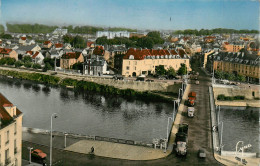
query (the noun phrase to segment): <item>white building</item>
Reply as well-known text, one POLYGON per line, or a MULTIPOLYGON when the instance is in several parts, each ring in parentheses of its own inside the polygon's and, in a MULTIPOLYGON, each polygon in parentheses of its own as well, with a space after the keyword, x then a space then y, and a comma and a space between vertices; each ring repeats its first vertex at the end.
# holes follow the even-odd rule
POLYGON ((130 32, 124 31, 118 31, 114 32, 110 31, 97 31, 96 36, 97 38, 105 36, 109 39, 112 39, 116 37, 125 37, 129 38, 130 36, 130 32))
POLYGON ((53 32, 54 35, 66 35, 68 33, 68 29, 66 29, 56 28, 53 32))

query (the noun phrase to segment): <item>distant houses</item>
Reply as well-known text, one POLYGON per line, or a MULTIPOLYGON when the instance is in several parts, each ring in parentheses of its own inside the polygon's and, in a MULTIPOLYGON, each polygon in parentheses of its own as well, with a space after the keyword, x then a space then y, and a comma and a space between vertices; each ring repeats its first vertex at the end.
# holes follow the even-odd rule
POLYGON ((63 54, 60 60, 60 67, 64 69, 70 69, 75 63, 82 62, 80 63, 84 62, 84 58, 81 52, 67 52, 63 54))

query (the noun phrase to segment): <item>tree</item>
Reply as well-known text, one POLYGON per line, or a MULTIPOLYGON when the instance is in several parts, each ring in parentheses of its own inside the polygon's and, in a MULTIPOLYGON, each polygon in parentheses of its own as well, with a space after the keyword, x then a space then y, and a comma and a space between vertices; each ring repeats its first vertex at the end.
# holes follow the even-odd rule
POLYGON ((236 80, 241 82, 245 82, 246 81, 246 77, 243 75, 237 75, 236 80))
POLYGON ((31 68, 33 63, 28 61, 24 63, 24 66, 27 68, 31 68))
POLYGON ((21 61, 16 61, 15 64, 16 69, 18 67, 20 67, 25 64, 21 61))
POLYGON ((33 63, 33 68, 36 69, 41 69, 41 65, 37 63, 35 63, 34 65, 33 63))
POLYGON ((100 37, 96 39, 96 43, 100 45, 104 45, 109 43, 107 37, 103 36, 104 37, 100 37))
POLYGON ((6 64, 9 65, 14 65, 16 61, 16 59, 8 57, 6 59, 6 64))
POLYGON ((85 48, 86 46, 85 39, 84 41, 83 37, 82 37, 78 35, 75 37, 74 38, 71 44, 74 44, 72 45, 76 48, 85 48))
POLYGON ((154 45, 154 44, 153 40, 149 37, 141 37, 143 38, 139 38, 137 41, 137 46, 142 47, 140 48, 145 48, 152 49, 154 45))
POLYGON ((50 68, 54 68, 55 59, 47 58, 45 58, 44 61, 45 65, 47 63, 52 67, 50 68))
POLYGON ((82 71, 83 69, 83 63, 78 62, 78 63, 73 64, 72 69, 77 70, 78 70, 82 71))
POLYGON ((215 72, 214 70, 214 77, 218 79, 224 79, 225 77, 224 76, 224 72, 216 70, 215 72))
POLYGON ((174 78, 176 76, 176 72, 173 67, 171 67, 167 70, 167 74, 168 78, 174 78))
POLYGON ((45 65, 43 69, 44 72, 48 71, 46 70, 51 70, 52 68, 52 67, 48 62, 46 63, 45 64, 45 65))
POLYGON ((22 60, 24 63, 28 62, 32 62, 32 58, 29 56, 24 56, 22 60))
POLYGON ((187 69, 186 65, 182 63, 180 68, 178 70, 178 75, 183 75, 187 74, 187 69))
POLYGON ((12 39, 13 38, 10 34, 6 34, 2 33, 0 36, 0 38, 7 39, 12 39))
POLYGON ((166 73, 166 69, 165 71, 164 65, 158 65, 160 66, 156 66, 155 71, 156 75, 161 76, 161 75, 165 75, 166 73))

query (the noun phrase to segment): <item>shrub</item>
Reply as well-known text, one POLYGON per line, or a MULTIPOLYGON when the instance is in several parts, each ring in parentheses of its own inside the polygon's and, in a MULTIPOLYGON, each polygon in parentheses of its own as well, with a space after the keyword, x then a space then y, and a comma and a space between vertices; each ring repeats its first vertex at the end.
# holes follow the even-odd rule
POLYGON ((20 67, 25 64, 21 61, 16 61, 14 65, 15 65, 16 69, 18 67, 20 67))
POLYGON ((26 68, 31 68, 32 67, 32 63, 30 62, 25 62, 24 65, 26 68))
POLYGON ((35 64, 33 64, 33 68, 36 69, 41 69, 41 65, 37 63, 35 64))

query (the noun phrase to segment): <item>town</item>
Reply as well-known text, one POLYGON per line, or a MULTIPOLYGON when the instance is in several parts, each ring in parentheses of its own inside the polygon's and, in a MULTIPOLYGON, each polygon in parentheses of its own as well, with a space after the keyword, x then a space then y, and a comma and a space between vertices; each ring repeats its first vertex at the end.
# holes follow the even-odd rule
POLYGON ((0 166, 43 166, 122 165, 222 165, 233 166, 241 165, 260 166, 260 143, 259 139, 260 105, 260 49, 259 20, 255 13, 259 12, 259 2, 255 1, 197 1, 162 1, 152 0, 148 3, 144 1, 105 1, 95 2, 79 0, 75 2, 65 0, 61 3, 56 1, 28 1, 20 2, 16 0, 3 2, 0 0, 0 166), (238 13, 242 7, 247 14, 238 13))

